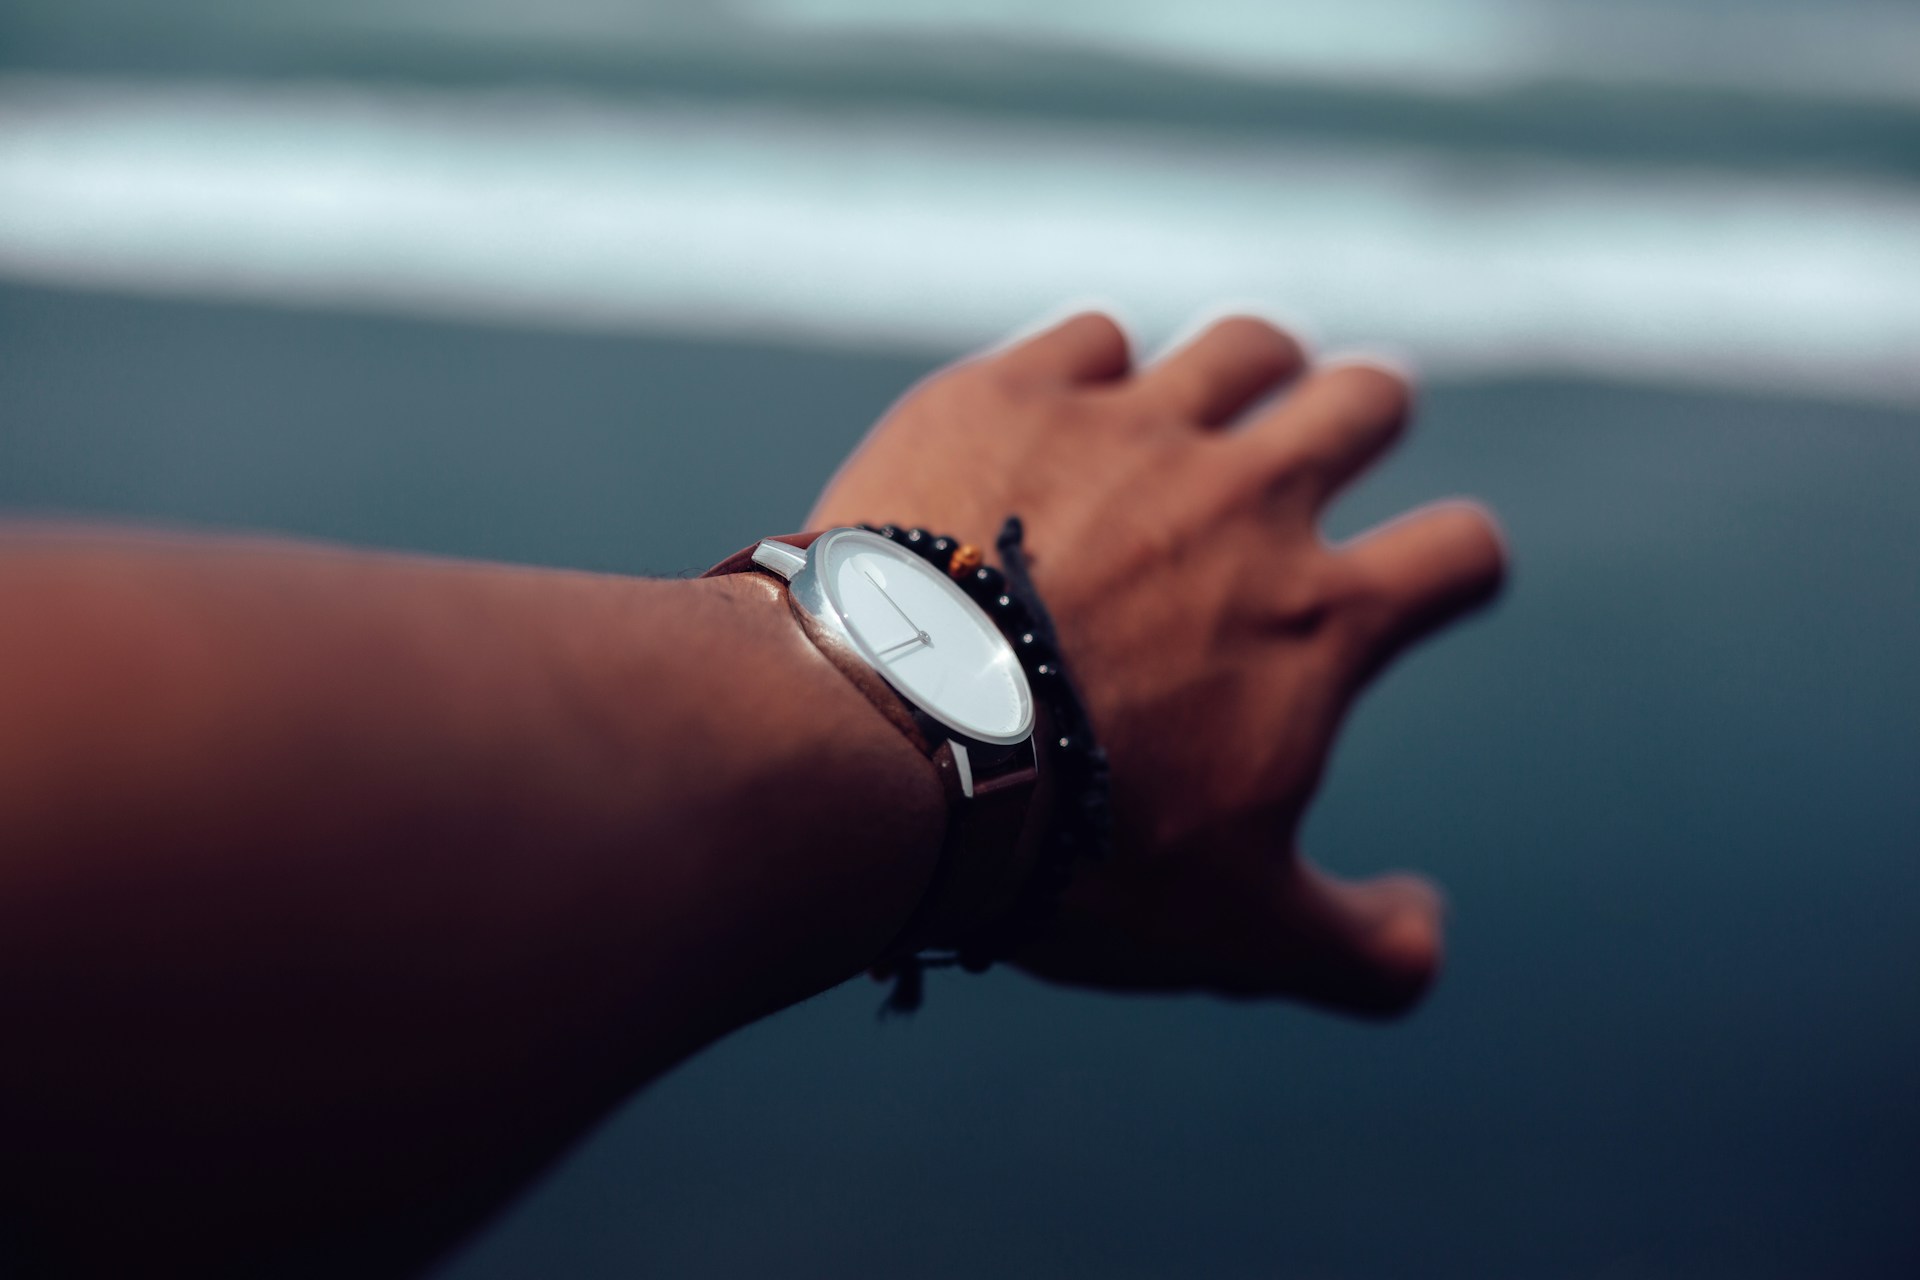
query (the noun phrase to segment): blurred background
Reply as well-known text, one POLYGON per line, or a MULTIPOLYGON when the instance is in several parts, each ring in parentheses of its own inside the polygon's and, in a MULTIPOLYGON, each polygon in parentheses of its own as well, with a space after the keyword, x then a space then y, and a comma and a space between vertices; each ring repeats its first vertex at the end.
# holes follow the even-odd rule
POLYGON ((935 980, 924 1014, 878 1025, 879 989, 858 982, 735 1036, 634 1100, 437 1273, 437 1280, 530 1276, 1909 1277, 1920 1274, 1920 108, 1920 7, 1876 0, 1347 0, 1346 4, 994 0, 544 0, 9 0, 0 17, 0 503, 11 509, 275 530, 367 544, 630 572, 685 573, 799 519, 836 461, 913 378, 1076 304, 1114 308, 1149 351, 1229 305, 1299 323, 1328 350, 1384 349, 1425 371, 1422 429, 1337 515, 1337 536, 1444 492, 1482 494, 1508 523, 1517 575, 1504 605, 1391 674, 1356 715, 1306 837, 1340 871, 1419 865, 1447 884, 1456 910, 1449 974, 1420 1015, 1384 1030, 1285 1007, 1060 993, 1004 974, 935 980))

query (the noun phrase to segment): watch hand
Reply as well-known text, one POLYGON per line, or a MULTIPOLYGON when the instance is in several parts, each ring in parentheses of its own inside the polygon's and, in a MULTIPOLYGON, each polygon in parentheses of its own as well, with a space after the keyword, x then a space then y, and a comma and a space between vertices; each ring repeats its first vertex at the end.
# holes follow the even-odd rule
POLYGON ((924 644, 932 645, 931 639, 924 630, 920 629, 870 572, 863 570, 863 574, 875 587, 915 633, 915 638, 924 644))
POLYGON ((884 659, 889 654, 906 646, 914 645, 922 643, 930 643, 923 632, 876 651, 876 656, 884 659))

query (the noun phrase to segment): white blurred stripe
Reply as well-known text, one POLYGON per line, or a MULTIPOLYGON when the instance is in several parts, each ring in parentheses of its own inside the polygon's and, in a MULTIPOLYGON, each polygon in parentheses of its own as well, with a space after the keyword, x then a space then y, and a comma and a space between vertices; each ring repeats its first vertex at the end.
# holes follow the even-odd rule
POLYGON ((554 326, 771 338, 942 353, 978 345, 1071 300, 1109 302, 1153 339, 1224 301, 1309 319, 1324 339, 1397 347, 1433 374, 1466 376, 1558 371, 1920 404, 1920 192, 1910 187, 1459 159, 1442 154, 1227 145, 1192 137, 899 116, 623 105, 549 96, 302 86, 274 88, 0 78, 0 274, 20 281, 554 326))

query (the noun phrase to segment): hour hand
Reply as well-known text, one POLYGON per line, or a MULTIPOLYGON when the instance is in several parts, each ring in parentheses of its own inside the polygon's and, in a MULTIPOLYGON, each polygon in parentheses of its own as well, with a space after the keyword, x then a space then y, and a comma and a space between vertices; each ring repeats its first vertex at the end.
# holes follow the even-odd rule
POLYGON ((930 639, 925 632, 921 631, 906 639, 880 649, 876 651, 876 656, 884 659, 899 651, 915 645, 930 644, 930 639))

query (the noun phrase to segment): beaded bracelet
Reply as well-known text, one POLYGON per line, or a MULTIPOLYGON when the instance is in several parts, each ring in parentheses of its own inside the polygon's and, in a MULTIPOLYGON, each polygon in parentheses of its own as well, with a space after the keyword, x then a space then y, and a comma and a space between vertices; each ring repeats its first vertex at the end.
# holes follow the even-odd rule
POLYGON ((1096 740, 1083 700, 1062 656, 1053 622, 1032 582, 1020 518, 1009 515, 995 543, 1006 572, 987 566, 979 548, 922 529, 866 525, 860 526, 915 551, 948 574, 995 621, 1016 652, 1037 699, 1046 705, 1053 738, 1055 821, 1018 900, 1007 916, 953 951, 927 951, 895 961, 874 973, 895 983, 881 1013, 910 1013, 923 1003, 925 969, 956 966, 973 973, 982 972, 1042 932, 1056 914, 1078 858, 1104 858, 1111 841, 1111 779, 1106 753, 1096 740))

